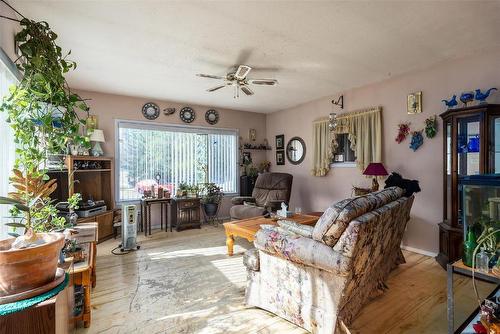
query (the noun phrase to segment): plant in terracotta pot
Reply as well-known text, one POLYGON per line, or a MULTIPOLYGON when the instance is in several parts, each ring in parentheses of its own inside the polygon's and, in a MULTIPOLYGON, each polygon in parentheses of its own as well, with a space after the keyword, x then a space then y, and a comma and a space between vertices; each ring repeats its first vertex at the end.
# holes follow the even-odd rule
POLYGON ((218 208, 223 197, 222 188, 214 183, 207 183, 203 185, 203 192, 200 200, 202 204, 203 209, 207 217, 212 217, 217 214, 218 208))
POLYGON ((88 116, 88 106, 78 95, 71 92, 64 77, 67 72, 76 68, 76 63, 69 60, 56 43, 57 36, 46 22, 37 22, 24 18, 20 23, 22 30, 15 36, 21 55, 16 61, 18 67, 23 74, 23 78, 16 86, 10 87, 10 95, 3 100, 0 111, 7 113, 7 120, 13 130, 16 146, 16 160, 10 184, 17 190, 0 199, 0 204, 12 205, 11 214, 17 221, 8 223, 11 227, 24 228, 24 235, 11 239, 0 241, 0 296, 10 295, 42 286, 52 281, 56 273, 58 256, 64 242, 64 234, 54 232, 64 227, 65 219, 58 216, 58 212, 50 196, 57 186, 54 180, 49 180, 47 173, 47 163, 49 155, 68 151, 67 147, 70 142, 89 147, 88 137, 80 134, 80 127, 88 116))

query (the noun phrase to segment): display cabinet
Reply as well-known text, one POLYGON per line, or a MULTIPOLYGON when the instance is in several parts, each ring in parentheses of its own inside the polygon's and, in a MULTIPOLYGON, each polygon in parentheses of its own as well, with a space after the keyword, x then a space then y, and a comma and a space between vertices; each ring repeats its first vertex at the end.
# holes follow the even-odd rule
POLYGON ((443 212, 443 220, 439 225, 439 253, 436 259, 442 267, 446 269, 446 264, 453 262, 462 256, 463 246, 463 225, 462 218, 463 202, 459 193, 459 178, 474 175, 500 173, 500 105, 494 104, 481 104, 468 107, 448 110, 440 115, 443 121, 443 212))

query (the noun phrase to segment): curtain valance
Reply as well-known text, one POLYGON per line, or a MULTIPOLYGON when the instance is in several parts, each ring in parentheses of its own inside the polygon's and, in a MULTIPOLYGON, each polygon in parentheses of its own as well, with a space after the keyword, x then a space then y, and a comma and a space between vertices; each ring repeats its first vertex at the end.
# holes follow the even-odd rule
POLYGON ((337 126, 331 133, 333 151, 336 151, 338 145, 336 139, 337 134, 347 133, 351 148, 354 152, 356 157, 356 164, 363 172, 370 162, 381 162, 382 157, 381 150, 382 132, 381 107, 375 107, 342 114, 337 116, 337 126))

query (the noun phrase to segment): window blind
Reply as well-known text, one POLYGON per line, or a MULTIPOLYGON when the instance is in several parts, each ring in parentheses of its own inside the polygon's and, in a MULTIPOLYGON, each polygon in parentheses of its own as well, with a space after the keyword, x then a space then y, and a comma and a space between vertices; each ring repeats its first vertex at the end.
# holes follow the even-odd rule
POLYGON ((211 181, 223 188, 224 193, 238 193, 238 130, 217 129, 153 124, 141 122, 117 121, 117 185, 118 201, 132 201, 140 198, 144 190, 150 189, 151 185, 160 184, 164 189, 169 189, 174 195, 180 183, 186 183, 190 185, 200 185, 211 181))

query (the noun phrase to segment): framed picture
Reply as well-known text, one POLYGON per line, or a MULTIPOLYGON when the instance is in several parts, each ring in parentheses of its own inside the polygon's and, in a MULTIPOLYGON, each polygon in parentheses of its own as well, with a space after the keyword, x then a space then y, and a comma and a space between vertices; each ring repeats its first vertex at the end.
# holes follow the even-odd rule
POLYGON ((285 146, 284 141, 284 136, 283 134, 281 135, 277 135, 276 138, 276 150, 284 150, 285 146))
POLYGON ((250 165, 252 162, 251 153, 249 152, 243 152, 242 157, 242 164, 245 165, 250 165))
POLYGON ((410 114, 414 114, 421 113, 422 111, 422 92, 420 91, 421 92, 412 93, 408 95, 407 100, 407 113, 410 114))
POLYGON ((249 129, 249 140, 252 141, 256 141, 256 129, 249 129))
POLYGON ((285 165, 285 151, 283 150, 277 150, 276 153, 276 164, 279 165, 285 165))

